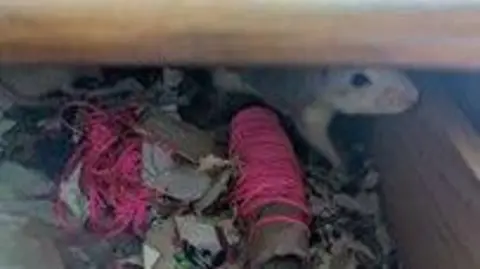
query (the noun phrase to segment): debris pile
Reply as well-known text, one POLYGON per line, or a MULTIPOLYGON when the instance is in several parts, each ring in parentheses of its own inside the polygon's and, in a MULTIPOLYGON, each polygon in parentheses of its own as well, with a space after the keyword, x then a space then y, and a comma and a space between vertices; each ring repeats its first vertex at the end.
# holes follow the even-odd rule
MULTIPOLYGON (((98 70, 67 75, 50 70, 49 77, 68 80, 37 85, 60 85, 50 89, 41 89, 42 96, 23 95, 11 87, 32 86, 41 74, 33 75, 16 70, 9 80, 3 79, 0 71, 0 92, 7 95, 1 101, 0 141, 2 162, 0 168, 1 184, 5 185, 0 194, 0 215, 6 224, 0 231, 1 236, 12 234, 26 244, 44 244, 47 260, 36 263, 38 268, 90 268, 94 269, 115 268, 173 269, 214 268, 288 268, 399 268, 395 246, 388 233, 379 195, 379 177, 368 160, 364 160, 361 167, 348 173, 324 164, 316 150, 296 142, 304 140, 290 129, 288 120, 255 94, 217 91, 208 70, 160 68, 103 68, 98 70)), ((33 266, 12 259, 6 268, 29 268, 33 266)), ((20 245, 11 247, 9 251, 25 247, 20 245)))

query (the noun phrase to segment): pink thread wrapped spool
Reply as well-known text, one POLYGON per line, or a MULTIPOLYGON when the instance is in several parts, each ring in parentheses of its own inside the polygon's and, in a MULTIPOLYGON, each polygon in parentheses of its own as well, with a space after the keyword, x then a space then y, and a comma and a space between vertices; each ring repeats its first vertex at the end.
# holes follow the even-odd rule
POLYGON ((257 268, 276 256, 295 256, 305 260, 308 255, 308 245, 309 231, 308 226, 311 216, 307 203, 304 186, 303 174, 293 149, 274 112, 261 107, 251 107, 240 112, 235 116, 231 124, 230 145, 230 153, 236 162, 239 173, 232 195, 232 202, 241 220, 245 223, 248 230, 248 255, 251 268, 257 268))

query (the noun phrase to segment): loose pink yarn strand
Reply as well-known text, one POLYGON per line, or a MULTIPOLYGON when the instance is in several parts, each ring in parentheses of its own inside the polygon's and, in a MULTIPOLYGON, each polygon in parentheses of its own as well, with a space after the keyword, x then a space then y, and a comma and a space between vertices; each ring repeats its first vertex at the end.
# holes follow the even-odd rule
MULTIPOLYGON (((136 114, 132 108, 120 111, 108 111, 89 105, 80 104, 85 108, 83 130, 83 141, 79 146, 69 162, 64 173, 64 177, 73 171, 74 167, 81 161, 82 169, 79 183, 81 190, 88 200, 88 225, 93 231, 110 236, 114 236, 123 232, 131 232, 139 234, 144 231, 148 217, 148 207, 152 198, 156 195, 154 191, 144 185, 141 175, 142 164, 141 159, 142 138, 131 129, 136 123, 136 114)), ((59 203, 56 207, 57 216, 63 224, 67 224, 63 205, 59 203)))

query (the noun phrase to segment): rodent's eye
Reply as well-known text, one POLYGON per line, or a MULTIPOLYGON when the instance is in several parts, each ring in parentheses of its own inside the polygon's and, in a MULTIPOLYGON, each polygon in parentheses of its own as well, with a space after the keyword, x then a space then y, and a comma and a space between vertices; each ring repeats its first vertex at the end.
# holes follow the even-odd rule
POLYGON ((372 84, 372 83, 368 77, 365 74, 361 73, 356 73, 351 77, 350 84, 356 88, 360 88, 368 86, 372 84))

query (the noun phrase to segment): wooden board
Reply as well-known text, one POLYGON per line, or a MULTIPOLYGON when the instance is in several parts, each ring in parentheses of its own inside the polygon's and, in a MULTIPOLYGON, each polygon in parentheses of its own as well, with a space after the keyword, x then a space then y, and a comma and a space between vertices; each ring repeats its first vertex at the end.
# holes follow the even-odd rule
POLYGON ((405 114, 381 119, 376 122, 372 147, 382 176, 387 210, 396 236, 401 246, 401 253, 406 263, 406 268, 417 269, 431 268, 442 269, 460 268, 465 269, 480 268, 480 234, 477 229, 480 225, 480 138, 463 114, 446 95, 435 89, 426 89, 419 107, 405 114))
POLYGON ((385 64, 425 66, 480 67, 480 33, 480 12, 468 6, 473 0, 456 1, 449 5, 450 1, 425 6, 413 0, 388 2, 364 1, 360 4, 351 4, 357 1, 307 0, 288 1, 202 0, 140 0, 136 1, 118 0, 16 0, 0 0, 0 61, 9 62, 123 63, 145 63, 256 64, 305 64, 328 63, 385 64))

